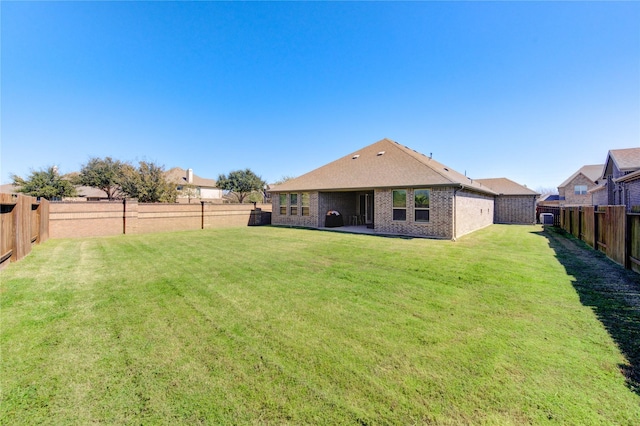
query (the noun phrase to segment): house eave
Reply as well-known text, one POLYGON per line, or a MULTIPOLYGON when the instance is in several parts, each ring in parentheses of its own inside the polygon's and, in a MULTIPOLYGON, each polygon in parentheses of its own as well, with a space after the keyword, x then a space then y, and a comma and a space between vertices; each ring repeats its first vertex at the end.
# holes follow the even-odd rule
POLYGON ((371 191, 377 189, 419 188, 444 188, 463 189, 475 192, 485 193, 494 196, 499 195, 496 193, 488 189, 475 187, 477 186, 455 183, 441 183, 437 184, 419 183, 405 183, 407 184, 389 185, 379 185, 367 187, 363 186, 359 187, 327 188, 280 188, 276 187, 266 191, 270 193, 289 192, 360 192, 371 191))

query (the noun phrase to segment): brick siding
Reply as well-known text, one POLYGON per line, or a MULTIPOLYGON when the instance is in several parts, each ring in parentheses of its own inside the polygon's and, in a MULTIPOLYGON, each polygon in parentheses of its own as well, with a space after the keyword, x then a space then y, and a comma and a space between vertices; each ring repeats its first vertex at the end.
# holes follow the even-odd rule
POLYGON ((302 216, 302 193, 298 193, 297 215, 290 215, 290 193, 286 193, 286 214, 280 214, 280 193, 271 193, 272 207, 272 214, 271 223, 276 225, 293 226, 310 227, 315 228, 324 226, 324 215, 321 219, 318 214, 323 210, 318 207, 319 203, 319 196, 318 192, 309 192, 309 216, 302 216), (322 218, 322 224, 320 223, 322 218))
POLYGON ((455 219, 455 233, 454 238, 457 238, 493 224, 494 218, 494 197, 487 195, 464 190, 458 190, 456 194, 455 207, 456 216, 455 219))
POLYGON ((452 219, 453 215, 453 188, 430 188, 429 213, 429 222, 415 222, 414 205, 414 189, 408 188, 407 195, 406 221, 393 221, 393 200, 392 189, 376 189, 374 195, 374 217, 375 231, 387 234, 410 235, 430 237, 435 238, 454 239, 452 219))
MULTIPOLYGON (((447 187, 430 188, 430 197, 429 222, 416 222, 414 211, 414 188, 396 188, 407 190, 406 221, 393 221, 393 206, 392 189, 374 189, 374 233, 404 235, 448 239, 454 239, 495 223, 535 223, 535 196, 507 196, 499 197, 499 202, 489 195, 447 187)), ((298 215, 290 215, 290 205, 285 206, 287 214, 280 215, 279 193, 274 193, 272 197, 272 224, 279 225, 321 228, 325 226, 324 218, 328 210, 338 210, 343 216, 344 224, 348 225, 349 216, 357 214, 358 200, 360 192, 310 192, 310 216, 301 216, 300 195, 298 197, 298 215)), ((287 203, 291 200, 287 192, 287 203)))
POLYGON ((511 224, 534 224, 536 220, 535 216, 536 214, 536 196, 530 196, 526 195, 518 196, 497 196, 495 202, 495 206, 494 223, 511 224))
POLYGON ((627 210, 630 211, 633 206, 640 206, 640 178, 636 179, 625 183, 625 185, 627 210))
POLYGON ((559 193, 561 199, 560 204, 561 206, 578 205, 584 205, 591 206, 593 202, 591 194, 575 194, 575 185, 585 185, 588 191, 589 190, 597 186, 597 185, 585 176, 580 173, 564 187, 558 187, 559 193), (562 200, 563 196, 565 200, 562 200))
POLYGON ((593 202, 592 200, 594 206, 603 205, 607 205, 608 203, 608 193, 606 189, 601 189, 601 190, 591 193, 593 202))

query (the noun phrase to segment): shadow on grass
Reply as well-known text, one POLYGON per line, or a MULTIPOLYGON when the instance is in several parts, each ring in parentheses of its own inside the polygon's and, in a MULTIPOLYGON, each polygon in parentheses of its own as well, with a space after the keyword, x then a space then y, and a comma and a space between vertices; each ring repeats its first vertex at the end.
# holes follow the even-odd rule
POLYGON ((557 258, 569 274, 575 278, 573 285, 579 295, 582 305, 591 307, 630 364, 619 366, 626 379, 627 385, 634 393, 640 395, 640 275, 613 262, 602 253, 592 249, 583 242, 558 228, 546 227, 541 235, 547 238, 550 246, 555 252, 557 258))

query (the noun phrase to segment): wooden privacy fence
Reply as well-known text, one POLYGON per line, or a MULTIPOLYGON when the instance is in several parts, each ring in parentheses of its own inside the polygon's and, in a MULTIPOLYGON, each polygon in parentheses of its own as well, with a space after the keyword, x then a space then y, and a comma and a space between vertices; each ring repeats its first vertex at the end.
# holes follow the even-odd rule
POLYGON ((604 252, 609 258, 621 265, 640 273, 640 213, 628 213, 624 205, 618 206, 600 206, 562 207, 560 214, 561 228, 582 240, 594 249, 604 252))
POLYGON ((4 267, 10 262, 18 261, 27 255, 31 250, 32 245, 46 241, 49 237, 49 202, 43 199, 39 200, 33 197, 15 194, 4 194, 0 195, 0 267, 4 267))
POLYGON ((541 223, 543 222, 540 215, 544 213, 549 213, 553 215, 553 226, 560 226, 560 206, 536 206, 536 222, 541 223))
POLYGON ((239 226, 270 224, 271 204, 215 204, 201 203, 183 204, 139 203, 135 200, 123 200, 111 202, 56 202, 51 204, 50 225, 50 238, 68 238, 151 233, 239 226))

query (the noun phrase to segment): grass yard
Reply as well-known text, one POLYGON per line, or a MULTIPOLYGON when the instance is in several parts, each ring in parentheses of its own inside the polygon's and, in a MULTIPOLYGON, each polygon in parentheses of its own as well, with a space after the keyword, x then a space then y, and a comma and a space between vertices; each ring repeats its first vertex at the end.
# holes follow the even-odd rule
POLYGON ((0 420, 2 424, 130 424, 528 424, 640 424, 640 397, 626 382, 622 370, 630 365, 591 307, 583 305, 569 275, 538 226, 493 226, 453 242, 421 239, 401 239, 271 227, 240 228, 74 240, 52 240, 35 248, 30 256, 0 272, 1 382, 0 420))

